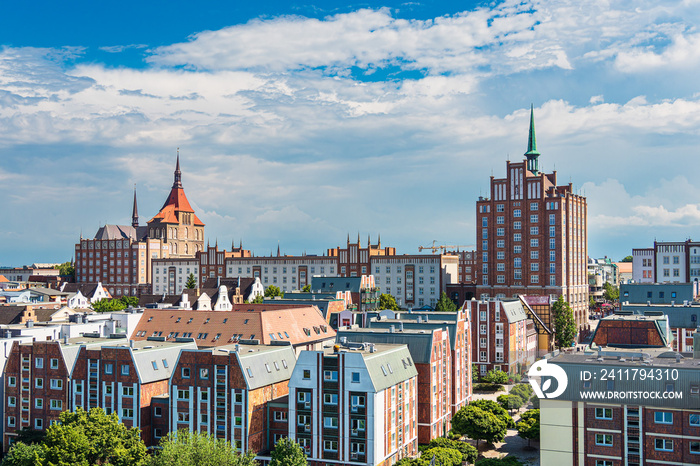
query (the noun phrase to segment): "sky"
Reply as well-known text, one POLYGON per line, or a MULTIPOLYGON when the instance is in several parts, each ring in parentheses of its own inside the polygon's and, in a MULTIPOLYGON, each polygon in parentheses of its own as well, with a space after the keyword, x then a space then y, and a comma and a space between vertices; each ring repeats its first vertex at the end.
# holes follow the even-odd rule
POLYGON ((178 147, 185 192, 206 228, 207 240, 228 248, 232 241, 263 256, 280 248, 283 254, 320 254, 359 235, 411 255, 433 242, 465 248, 475 243, 475 201, 488 193, 490 176, 505 177, 506 160, 519 161, 526 152, 530 105, 534 106, 540 167, 588 198, 588 255, 619 259, 658 240, 700 239, 700 193, 695 166, 700 146, 700 0, 660 1, 549 0, 484 2, 424 1, 347 2, 79 1, 41 1, 4 3, 0 23, 0 267, 71 260, 79 236, 92 237, 102 224, 130 224, 134 185, 142 225, 156 214, 170 191, 178 147))

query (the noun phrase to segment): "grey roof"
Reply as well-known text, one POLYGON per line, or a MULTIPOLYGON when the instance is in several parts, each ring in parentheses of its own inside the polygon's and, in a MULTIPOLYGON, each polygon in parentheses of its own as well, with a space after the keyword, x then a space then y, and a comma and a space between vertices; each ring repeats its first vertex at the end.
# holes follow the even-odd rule
MULTIPOLYGON (((249 346, 240 344, 238 353, 237 353, 246 383, 249 390, 255 389, 290 379, 296 363, 296 356, 292 345, 282 346, 254 345, 249 346)), ((219 351, 227 347, 220 347, 215 350, 219 351)))
POLYGON ((429 328, 425 330, 405 330, 401 332, 397 331, 391 334, 387 328, 361 328, 359 329, 339 330, 337 334, 337 341, 341 341, 341 337, 346 337, 348 342, 386 344, 394 344, 407 345, 409 351, 414 361, 420 364, 429 364, 431 361, 431 353, 433 345, 433 329, 429 328))
POLYGON ((405 345, 377 345, 375 353, 363 352, 365 363, 374 386, 375 392, 381 391, 418 375, 415 365, 408 362, 411 355, 408 349, 405 345))
POLYGON ((513 300, 501 300, 502 306, 504 310, 509 323, 515 323, 527 319, 528 317, 519 299, 515 299, 513 300))
POLYGON ((410 329, 427 330, 437 328, 445 328, 449 332, 451 349, 455 349, 456 342, 457 322, 457 313, 441 312, 425 312, 415 313, 400 313, 400 319, 381 319, 383 320, 370 319, 369 324, 369 328, 390 328, 391 324, 398 328, 398 322, 403 323, 405 329, 410 329), (418 315, 423 318, 428 317, 428 321, 417 322, 418 315))
POLYGON ((142 347, 136 351, 131 350, 133 359, 139 375, 139 379, 142 384, 154 382, 160 380, 169 379, 176 364, 181 350, 188 349, 197 349, 195 341, 184 343, 165 343, 161 342, 141 341, 139 345, 135 345, 136 348, 142 347), (163 364, 163 360, 167 361, 167 367, 163 364), (153 343, 161 345, 156 347, 153 343), (149 349, 148 346, 154 346, 149 349))
POLYGON ((72 374, 77 357, 81 347, 84 346, 89 347, 102 346, 109 342, 110 343, 114 344, 116 340, 101 338, 97 338, 93 339, 88 337, 79 337, 77 338, 69 339, 67 344, 60 342, 60 348, 69 374, 72 374))
POLYGON ((52 296, 68 296, 69 292, 63 292, 59 290, 43 287, 33 287, 28 289, 31 292, 43 295, 52 296))
POLYGON ((97 240, 117 240, 126 239, 141 240, 146 237, 148 229, 146 226, 140 226, 136 228, 130 225, 111 225, 109 224, 99 228, 94 238, 97 240))
POLYGON ((361 284, 361 277, 339 277, 313 276, 311 283, 311 289, 315 291, 328 292, 346 291, 359 292, 361 284))
POLYGON ((642 315, 646 313, 661 313, 668 316, 669 324, 670 328, 681 328, 694 329, 700 326, 700 305, 687 306, 655 305, 622 305, 622 310, 631 312, 642 315))

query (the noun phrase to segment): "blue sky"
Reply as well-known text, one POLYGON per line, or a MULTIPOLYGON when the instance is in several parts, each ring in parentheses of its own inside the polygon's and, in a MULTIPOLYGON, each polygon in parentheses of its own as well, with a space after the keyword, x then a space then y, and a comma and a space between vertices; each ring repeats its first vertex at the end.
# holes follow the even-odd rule
POLYGON ((129 223, 133 185, 137 187, 142 223, 155 214, 169 191, 176 150, 180 148, 184 187, 211 240, 227 246, 233 239, 262 256, 280 247, 284 254, 317 253, 345 242, 346 235, 377 238, 406 254, 431 243, 471 245, 475 237, 475 200, 488 189, 489 176, 504 177, 506 159, 519 160, 526 149, 529 105, 534 104, 541 166, 589 198, 589 255, 619 258, 659 240, 697 239, 700 222, 700 192, 693 169, 700 145, 700 31, 700 1, 531 1, 480 2, 264 2, 61 2, 11 2, 3 7, 0 23, 0 265, 69 260, 79 235, 92 236, 103 223, 129 223))

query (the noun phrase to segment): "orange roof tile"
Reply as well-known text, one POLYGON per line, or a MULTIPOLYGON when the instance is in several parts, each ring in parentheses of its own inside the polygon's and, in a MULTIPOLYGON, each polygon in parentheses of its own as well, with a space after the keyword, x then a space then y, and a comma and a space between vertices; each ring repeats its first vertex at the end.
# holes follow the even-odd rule
POLYGON ((257 339, 263 344, 269 344, 274 341, 290 341, 293 347, 335 338, 336 333, 324 319, 319 309, 315 306, 271 304, 244 304, 234 305, 232 311, 202 311, 166 309, 146 309, 132 337, 135 341, 144 340, 152 336, 158 336, 176 338, 175 331, 180 338, 185 334, 191 334, 199 347, 212 347, 225 345, 244 339, 257 339), (197 338, 205 333, 207 338, 197 338))
MULTIPOLYGON (((160 211, 147 223, 149 223, 159 218, 164 223, 179 223, 177 212, 186 212, 195 213, 188 201, 183 188, 177 186, 173 186, 169 195, 160 211)), ((204 223, 194 214, 194 225, 199 226, 204 226, 204 223)))

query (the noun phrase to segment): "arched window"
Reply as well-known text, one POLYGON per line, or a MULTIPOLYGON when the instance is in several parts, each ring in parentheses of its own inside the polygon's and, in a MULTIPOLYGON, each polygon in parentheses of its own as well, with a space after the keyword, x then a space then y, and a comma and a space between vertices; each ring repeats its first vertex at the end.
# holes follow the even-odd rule
POLYGON ((188 227, 185 227, 185 239, 189 238, 189 234, 188 227))
POLYGON ((185 254, 188 254, 189 253, 188 249, 188 245, 187 243, 184 245, 185 249, 185 254))
POLYGON ((177 243, 172 243, 172 252, 173 254, 177 254, 177 243))

